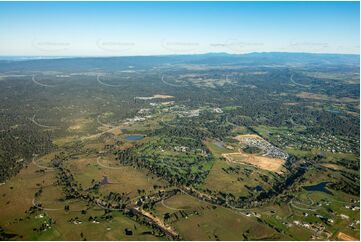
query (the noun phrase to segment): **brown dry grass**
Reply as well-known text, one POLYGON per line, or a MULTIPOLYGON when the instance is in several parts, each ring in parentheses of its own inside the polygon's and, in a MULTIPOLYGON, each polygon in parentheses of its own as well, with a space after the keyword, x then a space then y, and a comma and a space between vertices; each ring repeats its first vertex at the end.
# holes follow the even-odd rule
POLYGON ((109 132, 113 134, 116 136, 118 136, 122 134, 122 132, 120 128, 116 128, 118 129, 114 129, 109 132))
POLYGON ((327 168, 330 168, 336 170, 338 170, 343 169, 341 167, 335 164, 329 163, 325 163, 321 165, 327 168))

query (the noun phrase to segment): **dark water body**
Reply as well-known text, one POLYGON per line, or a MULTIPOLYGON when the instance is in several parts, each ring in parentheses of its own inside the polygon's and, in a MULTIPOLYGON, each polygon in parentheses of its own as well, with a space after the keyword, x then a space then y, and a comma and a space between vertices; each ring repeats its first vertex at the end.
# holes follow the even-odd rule
POLYGON ((126 140, 132 141, 135 141, 144 139, 144 136, 138 135, 130 135, 132 136, 128 136, 127 135, 126 140))
POLYGON ((254 190, 257 191, 263 191, 263 190, 262 186, 258 185, 254 187, 254 190))
POLYGON ((331 183, 329 182, 323 182, 319 183, 315 185, 307 186, 303 186, 304 189, 308 191, 315 191, 324 192, 328 194, 334 194, 329 190, 327 188, 327 184, 331 183))
POLYGON ((246 188, 248 188, 250 190, 260 192, 265 190, 261 187, 263 186, 258 185, 254 187, 248 186, 246 184, 246 188))

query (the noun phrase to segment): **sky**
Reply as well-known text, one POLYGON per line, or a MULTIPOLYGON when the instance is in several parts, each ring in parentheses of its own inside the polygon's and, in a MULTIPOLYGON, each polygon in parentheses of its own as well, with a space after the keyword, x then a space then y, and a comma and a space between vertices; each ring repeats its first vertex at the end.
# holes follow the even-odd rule
POLYGON ((191 54, 215 52, 222 52, 239 54, 253 52, 298 52, 359 54, 360 28, 360 2, 0 2, 0 56, 113 56, 136 55, 191 54))

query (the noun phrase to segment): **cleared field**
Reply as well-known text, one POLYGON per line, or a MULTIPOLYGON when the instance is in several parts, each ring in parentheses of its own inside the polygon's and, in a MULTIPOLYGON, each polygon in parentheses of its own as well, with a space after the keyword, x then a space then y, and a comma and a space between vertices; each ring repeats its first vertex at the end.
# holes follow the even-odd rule
POLYGON ((278 173, 282 172, 282 167, 284 163, 285 162, 281 159, 272 158, 264 156, 255 155, 242 153, 243 152, 239 152, 235 153, 229 153, 221 155, 228 161, 228 162, 238 164, 249 164, 257 167, 262 169, 274 172, 278 172, 278 173))
POLYGON ((39 190, 40 186, 51 186, 55 181, 55 173, 50 171, 45 173, 37 172, 40 168, 35 165, 30 163, 27 168, 22 169, 19 174, 12 178, 4 184, 0 186, 0 193, 2 197, 0 201, 0 211, 1 217, 0 222, 0 226, 7 226, 6 221, 11 221, 15 218, 21 217, 25 216, 25 211, 31 207, 35 192, 39 190))
POLYGON ((178 221, 172 224, 180 234, 183 234, 185 240, 247 240, 258 239, 265 240, 277 236, 274 231, 265 225, 259 223, 254 219, 242 216, 222 207, 218 207, 214 209, 212 208, 209 209, 199 210, 199 215, 194 215, 178 221), (248 237, 249 234, 253 235, 248 237))
POLYGON ((359 240, 355 238, 342 232, 340 232, 337 234, 337 238, 344 241, 356 241, 359 240))
POLYGON ((189 195, 182 193, 180 193, 176 195, 162 201, 156 204, 157 205, 153 208, 155 209, 155 213, 157 216, 162 217, 167 213, 173 213, 178 211, 182 211, 200 208, 202 206, 209 206, 209 205, 194 198, 189 195))
POLYGON ((246 138, 256 139, 259 140, 263 140, 261 137, 255 134, 242 134, 244 135, 239 135, 235 137, 235 139, 241 142, 246 138))
POLYGON ((144 169, 139 169, 129 166, 123 166, 113 159, 109 157, 102 159, 95 157, 89 158, 82 158, 68 162, 67 165, 74 175, 74 178, 85 188, 89 187, 96 181, 101 181, 103 177, 107 177, 109 184, 102 185, 99 192, 107 194, 111 191, 121 193, 125 193, 130 194, 127 196, 133 197, 137 196, 137 190, 143 190, 148 191, 153 190, 153 186, 163 186, 167 184, 166 182, 152 175, 144 169))
POLYGON ((75 132, 80 131, 84 129, 90 124, 95 121, 89 118, 79 118, 72 121, 71 124, 68 128, 69 131, 75 132))
POLYGON ((64 136, 66 137, 62 137, 54 139, 53 144, 60 146, 79 140, 79 136, 64 136))
POLYGON ((174 96, 169 95, 155 94, 155 95, 148 97, 135 97, 135 99, 145 100, 160 99, 167 99, 174 98, 174 96))
MULTIPOLYGON (((246 188, 245 187, 245 183, 242 182, 237 179, 238 177, 237 175, 229 174, 225 173, 222 168, 226 168, 230 166, 224 161, 222 160, 216 160, 212 168, 203 185, 202 184, 202 188, 207 189, 209 189, 215 191, 223 191, 228 190, 226 191, 233 193, 231 194, 246 196, 249 194, 246 188)), ((248 184, 251 185, 255 185, 253 180, 249 180, 248 184)))

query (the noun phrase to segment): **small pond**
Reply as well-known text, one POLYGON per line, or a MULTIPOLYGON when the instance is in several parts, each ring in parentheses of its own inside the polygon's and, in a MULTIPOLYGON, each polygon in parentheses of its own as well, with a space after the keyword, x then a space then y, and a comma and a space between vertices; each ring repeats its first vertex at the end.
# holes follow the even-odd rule
POLYGON ((144 139, 144 136, 140 135, 129 135, 131 136, 127 136, 126 139, 126 140, 131 141, 135 141, 144 139))
POLYGON ((246 184, 246 188, 253 191, 259 192, 264 191, 263 187, 259 185, 253 187, 251 186, 247 186, 246 184))
POLYGON ((331 183, 329 182, 322 182, 320 183, 319 183, 315 185, 308 186, 304 186, 303 188, 308 191, 315 191, 324 192, 328 194, 332 194, 332 192, 331 191, 327 189, 327 184, 331 183))

